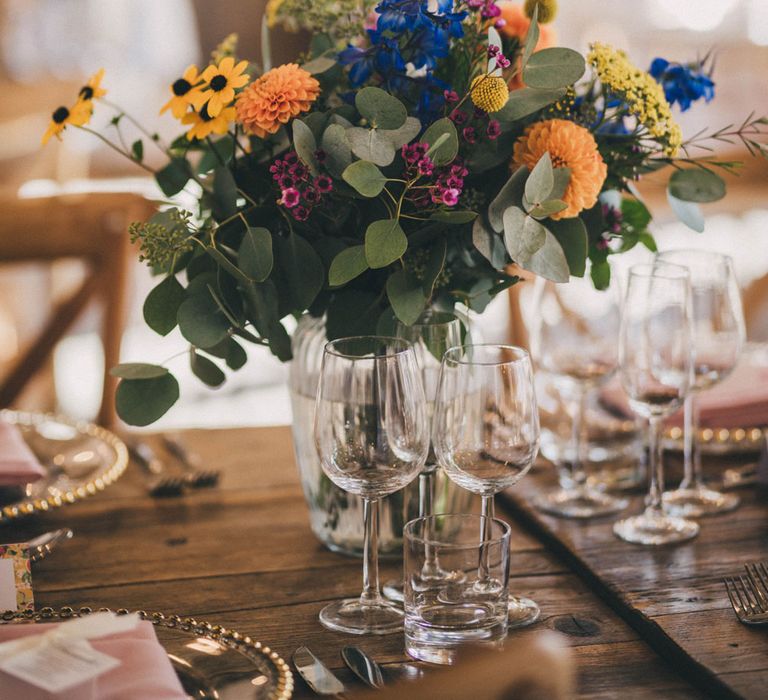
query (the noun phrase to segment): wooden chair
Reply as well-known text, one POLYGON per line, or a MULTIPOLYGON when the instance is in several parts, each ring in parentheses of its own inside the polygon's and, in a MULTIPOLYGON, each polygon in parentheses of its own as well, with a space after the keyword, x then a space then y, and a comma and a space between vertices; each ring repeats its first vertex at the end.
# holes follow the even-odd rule
POLYGON ((110 367, 118 363, 126 307, 128 264, 133 257, 128 234, 128 226, 131 221, 146 219, 155 211, 153 205, 140 195, 127 193, 91 193, 86 195, 45 198, 0 200, 0 263, 36 262, 49 264, 61 259, 75 259, 84 262, 87 271, 79 287, 66 299, 56 302, 41 332, 14 361, 9 372, 0 383, 0 407, 6 407, 12 404, 35 374, 46 364, 56 344, 74 324, 91 302, 98 302, 102 308, 101 335, 104 350, 105 368, 101 405, 98 416, 99 424, 110 426, 115 422, 113 397, 116 381, 108 372, 110 367))

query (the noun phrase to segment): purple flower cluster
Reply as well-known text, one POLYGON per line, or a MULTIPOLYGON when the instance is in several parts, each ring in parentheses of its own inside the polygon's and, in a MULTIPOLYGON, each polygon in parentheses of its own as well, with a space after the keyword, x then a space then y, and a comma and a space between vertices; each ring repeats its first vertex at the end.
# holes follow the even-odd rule
MULTIPOLYGON (((324 195, 333 191, 333 179, 328 175, 323 173, 313 177, 307 166, 300 160, 296 151, 290 151, 281 159, 277 159, 270 167, 270 173, 282 192, 278 204, 286 208, 297 221, 303 221, 307 220, 313 208, 321 203, 324 195)), ((321 165, 325 160, 325 152, 317 151, 314 156, 321 165)))
POLYGON ((469 145, 473 145, 477 143, 478 139, 484 137, 491 141, 496 140, 501 134, 501 125, 499 121, 495 119, 490 119, 487 113, 479 108, 475 108, 471 114, 465 111, 458 109, 454 109, 448 116, 460 130, 461 138, 469 145))
POLYGON ((494 25, 497 29, 502 27, 507 23, 504 19, 500 17, 501 13, 500 9, 493 0, 467 0, 467 6, 474 11, 480 11, 481 17, 484 19, 495 19, 494 25))
POLYGON ((500 47, 493 45, 489 45, 487 51, 488 57, 495 59, 497 66, 502 69, 506 69, 510 67, 511 61, 506 57, 502 53, 500 47))
POLYGON ((468 171, 461 160, 457 158, 452 164, 439 169, 436 168, 434 163, 427 153, 429 145, 423 142, 418 142, 413 144, 402 146, 401 153, 406 165, 404 176, 410 180, 417 176, 421 176, 434 178, 434 183, 425 187, 412 201, 417 208, 425 208, 433 204, 454 207, 458 202, 464 186, 464 178, 468 175, 468 171))

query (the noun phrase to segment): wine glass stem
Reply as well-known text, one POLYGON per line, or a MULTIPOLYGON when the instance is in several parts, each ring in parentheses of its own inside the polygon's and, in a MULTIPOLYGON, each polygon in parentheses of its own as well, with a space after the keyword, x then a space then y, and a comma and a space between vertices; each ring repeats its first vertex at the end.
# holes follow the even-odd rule
POLYGON ((660 434, 662 421, 660 417, 651 417, 649 420, 649 447, 650 485, 646 512, 652 516, 659 517, 663 515, 662 496, 664 488, 663 462, 662 457, 660 434))
POLYGON ((364 510, 364 552, 363 575, 363 589, 360 599, 362 605, 376 605, 382 602, 379 584, 378 555, 379 499, 363 498, 364 510))
POLYGON ((425 536, 426 540, 425 547, 425 558, 422 570, 422 577, 426 579, 439 576, 440 571, 435 550, 431 544, 433 539, 432 526, 434 521, 429 517, 433 515, 433 506, 435 475, 435 470, 428 467, 429 471, 422 471, 419 476, 419 516, 423 518, 427 518, 425 536))
POLYGON ((695 393, 691 392, 686 398, 684 405, 684 477, 680 485, 681 489, 695 489, 703 486, 701 458, 700 445, 698 439, 700 420, 700 407, 695 393))
POLYGON ((585 460, 584 449, 585 445, 584 434, 584 423, 585 409, 587 393, 582 385, 578 385, 576 400, 573 404, 572 429, 572 444, 573 454, 571 462, 571 478, 577 489, 583 489, 586 482, 586 473, 584 469, 585 460))
POLYGON ((481 505, 482 525, 482 530, 481 534, 482 542, 480 550, 480 562, 478 574, 478 583, 482 584, 488 582, 490 578, 489 549, 485 544, 491 541, 492 531, 492 522, 495 515, 494 499, 494 495, 483 495, 481 505))

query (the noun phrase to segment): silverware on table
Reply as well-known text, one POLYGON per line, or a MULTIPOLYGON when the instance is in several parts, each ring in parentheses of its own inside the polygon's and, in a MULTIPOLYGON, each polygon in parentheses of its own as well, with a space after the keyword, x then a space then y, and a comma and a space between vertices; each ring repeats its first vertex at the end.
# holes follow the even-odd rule
POLYGON ((356 646, 345 646, 342 650, 342 656, 346 664, 356 677, 371 688, 379 689, 384 687, 384 678, 381 668, 378 663, 363 650, 356 646))
POLYGON ((748 625, 759 625, 768 624, 768 569, 764 563, 745 565, 746 576, 742 575, 724 578, 725 587, 731 604, 736 615, 741 622, 748 625))
POLYGON ((202 461, 198 454, 190 451, 179 436, 167 434, 162 436, 164 446, 179 462, 186 472, 184 477, 189 486, 196 488, 212 488, 218 484, 221 472, 203 468, 202 461))
POLYGON ((292 661, 302 679, 306 682, 313 691, 320 695, 339 695, 346 692, 345 685, 305 646, 301 646, 293 653, 292 661))
POLYGON ((184 494, 185 481, 179 477, 167 476, 165 472, 165 465, 157 456, 154 450, 149 444, 138 439, 131 439, 126 441, 132 459, 137 462, 147 475, 147 488, 150 495, 157 498, 176 497, 184 494))
POLYGON ((737 488, 751 486, 757 483, 758 469, 758 461, 737 467, 732 467, 724 470, 722 480, 722 488, 737 488))
POLYGON ((44 533, 26 542, 29 552, 30 561, 35 562, 39 561, 45 557, 62 542, 72 538, 73 534, 72 530, 68 528, 62 528, 44 533))

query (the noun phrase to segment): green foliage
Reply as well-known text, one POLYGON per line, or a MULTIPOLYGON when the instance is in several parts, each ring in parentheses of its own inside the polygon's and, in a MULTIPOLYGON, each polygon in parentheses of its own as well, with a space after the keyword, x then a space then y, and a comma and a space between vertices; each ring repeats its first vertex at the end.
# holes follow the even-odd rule
POLYGON ((365 246, 361 245, 357 245, 343 250, 336 255, 331 264, 329 271, 329 285, 333 287, 341 286, 362 274, 369 266, 366 259, 365 246))
POLYGON ((667 193, 667 199, 673 211, 678 218, 691 229, 700 233, 705 230, 705 222, 703 214, 700 207, 694 202, 685 201, 677 198, 668 190, 667 193))
POLYGON ((400 258, 406 251, 408 244, 406 236, 397 219, 389 219, 372 222, 368 227, 365 236, 365 257, 370 268, 374 269, 386 267, 400 258))
POLYGON ((439 210, 430 216, 430 219, 443 223, 458 225, 469 223, 475 220, 478 216, 476 212, 465 210, 439 210))
POLYGON ((123 379, 117 387, 115 401, 117 412, 121 419, 131 426, 145 426, 154 422, 164 415, 179 398, 179 384, 173 375, 167 372, 161 376, 148 379, 123 379))
POLYGON ((360 158, 374 163, 383 167, 389 165, 393 162, 398 148, 413 139, 418 133, 421 127, 419 121, 412 117, 408 117, 404 124, 397 129, 391 130, 374 128, 352 127, 347 128, 345 134, 353 153, 360 158))
POLYGON ((350 164, 352 160, 351 148, 346 136, 345 129, 341 124, 329 124, 325 130, 322 137, 321 145, 326 154, 326 166, 331 173, 336 176, 340 176, 350 164))
POLYGON ((237 186, 233 175, 228 167, 223 165, 216 168, 214 172, 213 190, 214 206, 214 214, 219 218, 225 218, 234 215, 237 211, 237 186))
POLYGON ((326 277, 325 269, 321 259, 312 246, 303 238, 297 234, 293 233, 288 236, 277 240, 278 258, 278 264, 285 279, 286 285, 283 292, 292 302, 294 308, 301 309, 309 308, 325 283, 326 277))
POLYGON ((326 333, 329 340, 358 335, 368 335, 376 333, 377 321, 381 311, 379 300, 379 295, 373 292, 356 289, 345 289, 335 294, 327 309, 326 333))
POLYGON ((268 229, 261 227, 247 227, 238 251, 238 264, 243 273, 251 279, 258 282, 262 282, 267 279, 273 269, 273 259, 272 236, 268 229))
POLYGON ((704 203, 717 201, 723 198, 726 193, 725 184, 721 177, 712 171, 698 168, 692 168, 683 170, 678 170, 670 177, 668 189, 670 194, 677 199, 687 202, 704 203))
POLYGON ((431 153, 431 157, 436 166, 444 165, 453 161, 458 153, 459 144, 457 131, 453 122, 447 118, 443 118, 436 121, 426 129, 420 140, 430 145, 437 145, 431 153), (436 144, 440 138, 440 145, 436 144))
POLYGON ((146 363, 133 363, 122 363, 114 367, 109 370, 110 375, 123 379, 133 380, 148 379, 152 379, 164 376, 168 373, 167 367, 146 363))
POLYGON ((318 166, 315 154, 317 147, 315 136, 309 126, 299 119, 293 120, 293 145, 299 157, 307 166, 313 175, 318 174, 318 166))
POLYGON ((137 139, 139 140, 134 141, 131 147, 131 154, 134 160, 140 163, 143 161, 144 152, 143 143, 142 139, 137 139))
POLYGON ((506 262, 506 250, 501 238, 497 233, 487 228, 481 218, 475 220, 472 231, 472 240, 475 247, 480 253, 491 265, 494 269, 501 270, 506 262))
POLYGON ((372 128, 390 130, 400 128, 405 123, 407 116, 407 110, 404 104, 398 99, 382 89, 374 87, 364 87, 355 94, 355 104, 358 111, 368 122, 372 128))
POLYGON ((547 221, 546 227, 556 239, 565 254, 570 274, 576 277, 583 277, 585 273, 588 250, 588 236, 584 222, 578 217, 547 221))
POLYGON ((566 87, 547 89, 539 89, 531 87, 524 87, 517 90, 511 91, 506 105, 493 116, 503 125, 511 125, 520 120, 531 115, 561 99, 566 93, 566 87))
POLYGON ((399 269, 389 277, 386 284, 386 292, 396 317, 404 324, 413 325, 424 310, 427 300, 422 284, 411 274, 404 270, 399 269))
POLYGON ((160 335, 165 336, 177 326, 177 310, 185 298, 185 291, 174 275, 169 275, 150 291, 143 305, 143 317, 148 326, 160 335))
POLYGON ((540 223, 517 207, 510 207, 504 213, 504 243, 512 259, 525 269, 555 282, 567 282, 569 278, 569 265, 562 247, 555 236, 540 223))
POLYGON ((180 330, 185 339, 195 346, 201 348, 208 348, 219 344, 227 337, 230 327, 230 323, 217 304, 209 287, 205 287, 183 301, 178 309, 177 318, 180 330))
POLYGON ((194 348, 190 348, 190 366, 193 373, 196 376, 205 384, 212 387, 217 387, 222 385, 226 379, 224 372, 220 369, 218 365, 203 355, 196 352, 194 348))
POLYGON ((163 193, 168 197, 178 194, 185 186, 191 176, 189 164, 185 158, 172 158, 168 164, 163 168, 155 173, 155 178, 163 193))
POLYGON ((387 183, 387 179, 376 165, 366 160, 359 160, 346 167, 342 175, 343 179, 358 192, 365 197, 374 197, 379 195, 387 183))
POLYGON ((583 76, 586 68, 584 57, 574 50, 560 47, 543 49, 532 54, 526 63, 523 72, 523 81, 530 87, 542 89, 553 89, 566 87, 573 84, 583 76))
POLYGON ((528 175, 528 170, 523 166, 516 170, 504 185, 490 204, 488 210, 488 219, 494 231, 500 232, 504 229, 503 218, 504 212, 511 206, 516 206, 521 205, 525 186, 528 175))

